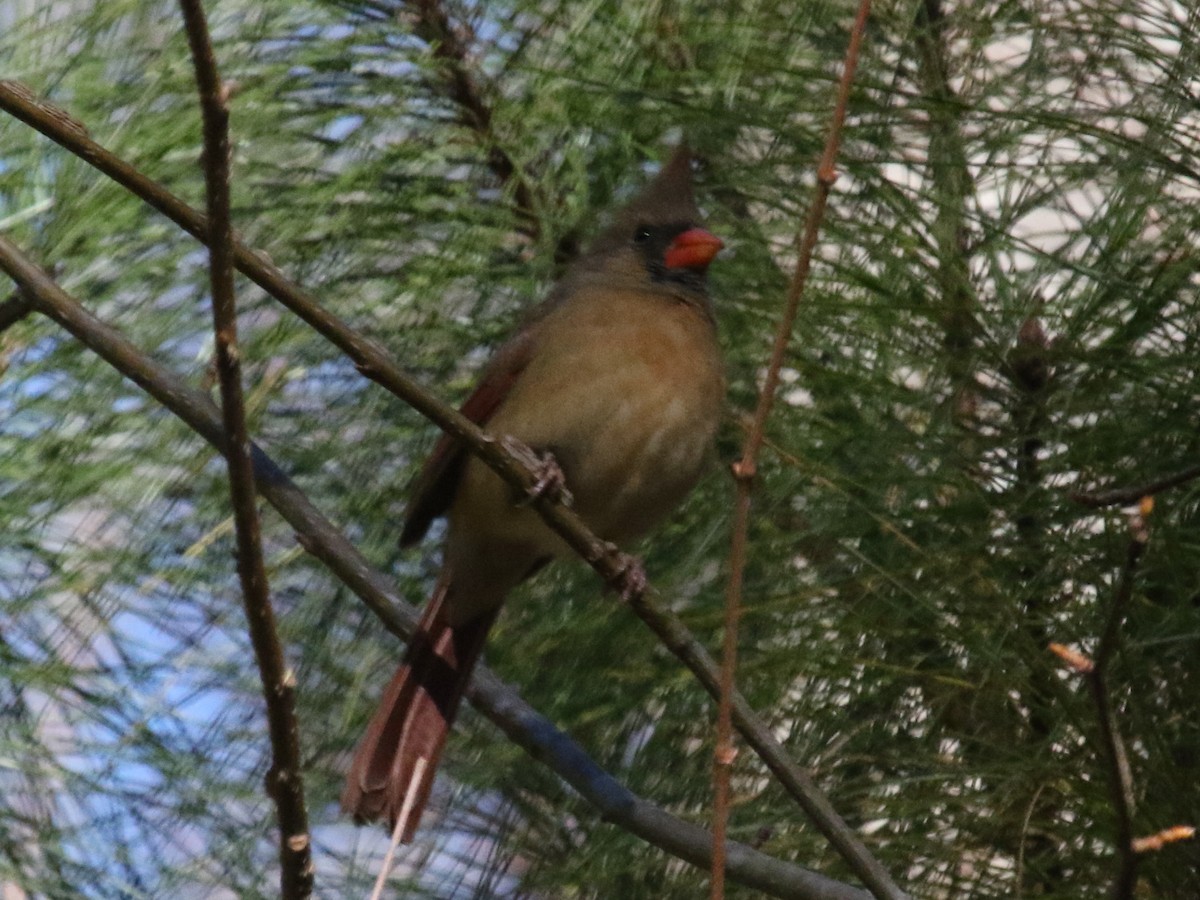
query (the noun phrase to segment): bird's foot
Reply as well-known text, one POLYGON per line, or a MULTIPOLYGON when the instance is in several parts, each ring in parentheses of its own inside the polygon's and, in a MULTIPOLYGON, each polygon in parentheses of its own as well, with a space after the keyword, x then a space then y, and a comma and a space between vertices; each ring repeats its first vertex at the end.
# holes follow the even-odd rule
POLYGON ((618 592, 623 602, 632 603, 640 599, 645 593, 649 584, 647 575, 641 560, 636 557, 618 550, 615 545, 609 544, 609 550, 613 555, 619 574, 615 580, 611 583, 614 590, 618 592))
POLYGON ((524 496, 518 497, 517 506, 528 506, 539 500, 558 501, 568 506, 572 503, 572 496, 566 487, 565 476, 559 464, 551 452, 547 451, 540 454, 521 441, 510 436, 503 436, 500 441, 501 445, 535 474, 536 482, 524 491, 524 496))

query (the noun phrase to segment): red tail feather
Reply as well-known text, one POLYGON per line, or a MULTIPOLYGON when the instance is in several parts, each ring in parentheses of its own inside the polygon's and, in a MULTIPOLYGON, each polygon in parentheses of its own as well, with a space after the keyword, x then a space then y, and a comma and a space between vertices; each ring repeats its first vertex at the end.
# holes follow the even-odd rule
POLYGON ((361 822, 386 817, 392 829, 403 813, 402 842, 411 842, 429 795, 440 756, 465 689, 498 609, 461 625, 448 625, 443 612, 450 586, 443 579, 430 599, 404 660, 389 685, 355 753, 341 799, 342 808, 361 822))

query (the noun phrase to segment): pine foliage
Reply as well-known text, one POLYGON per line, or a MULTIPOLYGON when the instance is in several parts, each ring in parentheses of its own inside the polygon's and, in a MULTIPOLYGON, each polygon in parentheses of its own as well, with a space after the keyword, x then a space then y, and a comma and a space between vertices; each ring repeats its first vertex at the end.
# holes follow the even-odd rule
MULTIPOLYGON (((756 486, 739 684, 904 887, 918 897, 1101 897, 1115 872, 1114 815, 1091 696, 1046 648, 1053 641, 1091 652, 1108 619, 1130 542, 1127 508, 1081 504, 1075 492, 1149 483, 1195 464, 1200 443, 1198 11, 1175 0, 928 3, 877 6, 853 96, 839 173, 756 486)), ((234 222, 239 234, 449 400, 463 399, 481 363, 597 225, 596 213, 636 188, 683 132, 703 156, 700 191, 712 227, 732 249, 711 272, 732 385, 721 459, 736 453, 792 265, 853 9, 843 2, 393 1, 219 2, 208 9, 232 98, 234 222)), ((272 806, 261 788, 269 748, 238 595, 224 463, 212 449, 49 321, 34 315, 0 333, 0 780, 0 881, 33 897, 272 897, 278 892, 272 806)), ((708 822, 713 706, 689 675, 582 567, 558 566, 512 599, 489 645, 488 664, 634 791, 688 820, 708 822)), ((469 710, 453 736, 428 827, 400 862, 397 895, 440 897, 699 897, 705 876, 613 827, 469 710)), ((425 420, 362 378, 347 359, 257 288, 238 281, 250 425, 258 441, 414 605, 429 591, 437 542, 403 553, 394 545, 406 486, 436 436, 425 420)), ((0 230, 51 268, 68 291, 198 388, 213 389, 205 254, 194 240, 80 161, 13 119, 0 115, 0 230)), ((0 2, 0 70, 81 119, 94 138, 197 207, 203 204, 199 116, 179 12, 171 2, 0 2)), ((1108 679, 1135 778, 1137 835, 1195 820, 1200 769, 1200 481, 1160 492, 1108 679)), ((338 817, 339 773, 401 648, 356 599, 298 547, 288 526, 263 512, 271 587, 296 675, 319 897, 366 896, 386 838, 338 817)), ((731 487, 717 466, 685 508, 642 549, 652 580, 710 648, 718 647, 731 487)), ((738 758, 730 836, 841 879, 853 876, 748 750, 738 758)), ((1139 897, 1200 896, 1200 851, 1193 841, 1142 858, 1139 897)))

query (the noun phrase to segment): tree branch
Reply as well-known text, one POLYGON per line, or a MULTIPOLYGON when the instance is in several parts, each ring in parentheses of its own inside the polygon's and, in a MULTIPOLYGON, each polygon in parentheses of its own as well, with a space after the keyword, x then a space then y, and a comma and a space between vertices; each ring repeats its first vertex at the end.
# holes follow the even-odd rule
POLYGON ((265 700, 272 760, 265 785, 276 806, 280 829, 279 846, 281 892, 285 900, 302 900, 313 893, 314 873, 302 775, 298 724, 295 707, 295 674, 286 666, 265 571, 250 442, 245 417, 234 281, 229 186, 230 149, 227 96, 218 71, 201 0, 179 0, 192 57, 203 122, 205 179, 216 370, 220 389, 225 446, 237 548, 237 566, 249 632, 265 700))
MULTIPOLYGON (((476 670, 467 694, 473 705, 531 755, 543 762, 597 809, 605 819, 673 855, 706 869, 711 863, 711 837, 706 830, 676 818, 629 791, 601 768, 579 747, 481 664, 476 670)), ((206 395, 189 387, 182 379, 141 352, 120 333, 88 312, 5 238, 0 235, 0 268, 20 285, 37 310, 52 319, 180 419, 220 452, 225 452, 226 437, 219 412, 206 395)), ((387 578, 377 571, 260 448, 250 445, 258 490, 294 530, 301 545, 327 566, 334 576, 347 585, 392 633, 405 640, 416 627, 418 613, 398 597, 387 578)), ((865 900, 870 895, 858 888, 768 856, 745 845, 731 842, 726 849, 729 879, 776 897, 803 900, 865 900)))
POLYGON ((1090 508, 1100 508, 1116 505, 1127 505, 1137 502, 1144 497, 1152 496, 1200 477, 1200 463, 1185 468, 1174 473, 1140 485, 1089 492, 1073 492, 1069 495, 1072 500, 1090 508))
MULTIPOLYGON (((544 229, 537 196, 527 177, 499 142, 493 128, 494 111, 476 74, 472 69, 470 43, 473 37, 465 28, 455 28, 440 0, 415 0, 408 5, 415 7, 414 33, 431 48, 432 55, 444 65, 444 80, 449 98, 459 110, 459 118, 463 125, 475 133, 486 153, 488 166, 502 185, 511 187, 518 215, 526 222, 526 232, 535 240, 542 236, 544 229)), ((577 235, 567 234, 560 239, 554 249, 555 262, 561 264, 568 262, 578 253, 577 235)))
MULTIPOLYGON (((1049 590, 1040 583, 1039 576, 1050 569, 1052 561, 1044 513, 1046 491, 1039 456, 1049 424, 1047 409, 1048 397, 1056 385, 1050 342, 1036 313, 1024 321, 1001 369, 1007 379, 1011 398, 1010 414, 1014 437, 1015 476, 1010 494, 1008 515, 1014 526, 1019 546, 1020 616, 1018 626, 1034 656, 1029 660, 1028 689, 1022 692, 1030 735, 1039 742, 1050 743, 1058 721, 1052 701, 1062 684, 1052 664, 1044 658, 1044 648, 1051 636, 1048 626, 1052 616, 1049 590)), ((1066 877, 1060 849, 1041 827, 1030 827, 1031 821, 1054 821, 1059 814, 1057 792, 1045 790, 1045 783, 1039 779, 1029 784, 1030 799, 1022 817, 1014 823, 1017 847, 1016 890, 1021 897, 1054 892, 1064 886, 1066 877)))
MULTIPOLYGON (((733 709, 741 700, 734 690, 738 626, 747 549, 751 491, 768 419, 777 393, 781 372, 808 277, 831 187, 837 178, 835 167, 850 94, 870 7, 870 0, 861 0, 850 35, 827 140, 818 166, 816 191, 802 230, 797 236, 798 255, 753 418, 744 442, 741 457, 732 467, 736 489, 730 556, 730 572, 726 594, 722 667, 720 675, 716 749, 714 755, 714 863, 711 893, 713 900, 723 898, 723 880, 719 849, 725 838, 732 766, 736 753, 732 740, 733 709)), ((816 788, 806 772, 802 782, 795 781, 799 771, 783 781, 805 786, 803 790, 793 790, 793 795, 875 896, 887 900, 905 897, 902 891, 816 788)))
POLYGON ((459 108, 460 122, 476 133, 486 148, 489 168, 501 183, 512 186, 519 214, 528 219, 535 236, 540 232, 540 223, 535 212, 535 204, 531 188, 508 153, 497 143, 492 129, 493 111, 469 65, 469 50, 466 37, 452 26, 447 12, 437 0, 417 0, 409 5, 416 9, 415 34, 429 46, 434 57, 443 63, 449 99, 459 108))
POLYGON ((1118 872, 1113 885, 1113 900, 1132 900, 1136 879, 1137 855, 1134 849, 1133 817, 1135 805, 1132 772, 1109 693, 1108 674, 1111 660, 1119 645, 1121 629, 1131 600, 1136 570, 1149 538, 1145 518, 1140 513, 1131 520, 1131 533, 1125 561, 1106 625, 1096 650, 1094 666, 1087 679, 1097 712, 1101 751, 1106 764, 1108 785, 1116 816, 1116 839, 1118 854, 1118 872))
MULTIPOLYGON (((402 371, 380 343, 360 335, 287 278, 265 256, 234 241, 234 266, 345 353, 364 374, 460 441, 508 483, 524 493, 537 494, 538 473, 491 436, 402 371)), ((790 758, 768 725, 736 691, 733 695, 733 724, 793 798, 797 800, 821 832, 837 847, 863 883, 879 883, 888 876, 834 809, 806 771, 790 758)), ((0 108, 19 118, 130 190, 202 242, 207 238, 206 217, 90 139, 83 130, 60 126, 59 115, 51 115, 23 87, 0 81, 0 108)), ((627 560, 615 547, 598 539, 574 511, 553 497, 541 496, 531 504, 551 527, 620 595, 626 594, 627 560)), ((709 654, 674 613, 646 595, 631 598, 630 607, 693 674, 715 700, 719 695, 719 670, 709 654)))
POLYGON ((973 344, 980 329, 975 314, 976 299, 970 273, 967 204, 974 191, 961 129, 962 105, 952 85, 948 54, 948 23, 940 0, 919 0, 915 38, 921 88, 927 99, 929 136, 928 177, 933 187, 935 217, 931 227, 937 264, 934 274, 940 295, 943 338, 953 392, 953 413, 959 424, 969 424, 974 419, 977 396, 971 370, 973 344))
POLYGON ((1130 537, 1116 590, 1104 629, 1092 658, 1057 644, 1051 644, 1049 648, 1086 681, 1097 714, 1099 754, 1105 765, 1107 783, 1116 821, 1117 871, 1111 890, 1112 900, 1133 900, 1139 854, 1134 842, 1133 819, 1135 804, 1133 779, 1127 753, 1112 704, 1108 684, 1109 665, 1119 646, 1121 629, 1131 600, 1136 572, 1150 536, 1146 521, 1153 504, 1148 500, 1143 502, 1142 510, 1130 518, 1130 537))

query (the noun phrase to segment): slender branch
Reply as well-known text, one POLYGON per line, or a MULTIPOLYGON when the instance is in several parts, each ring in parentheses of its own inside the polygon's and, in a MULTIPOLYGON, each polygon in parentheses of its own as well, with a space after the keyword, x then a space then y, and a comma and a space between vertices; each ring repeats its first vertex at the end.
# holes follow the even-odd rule
POLYGON ((1139 854, 1158 851, 1170 844, 1194 838, 1196 833, 1196 827, 1189 825, 1174 825, 1161 830, 1151 835, 1136 838, 1133 843, 1134 851, 1139 854))
POLYGON ((219 74, 201 0, 179 0, 192 57, 203 122, 205 179, 216 368, 220 390, 225 446, 237 548, 237 564, 249 634, 259 672, 266 708, 272 763, 266 779, 267 790, 276 805, 280 828, 279 845, 281 892, 285 900, 301 900, 311 895, 315 879, 302 776, 299 731, 295 707, 296 674, 287 667, 271 602, 263 554, 250 442, 245 418, 234 281, 229 179, 230 149, 227 96, 219 74))
MULTIPOLYGON (((673 855, 704 869, 711 863, 711 837, 706 830, 676 818, 629 791, 600 767, 578 746, 482 665, 477 667, 467 694, 473 705, 531 755, 543 762, 598 810, 603 818, 673 855)), ((49 317, 147 393, 223 454, 228 444, 219 411, 208 398, 136 348, 123 335, 87 311, 0 234, 0 268, 20 285, 38 311, 49 317)), ((301 545, 329 568, 333 575, 348 586, 392 633, 405 640, 416 627, 418 613, 399 598, 388 579, 378 572, 259 447, 250 445, 258 490, 293 529, 301 545)), ((768 856, 745 845, 731 842, 727 848, 728 872, 733 881, 776 897, 800 900, 866 900, 868 895, 858 888, 768 856)))
POLYGON ((1116 505, 1127 505, 1138 502, 1142 498, 1154 495, 1196 479, 1200 477, 1200 463, 1140 485, 1089 492, 1072 492, 1069 496, 1073 501, 1090 508, 1100 508, 1116 505))
MULTIPOLYGON (((289 279, 263 255, 235 241, 234 260, 236 267, 346 354, 364 374, 456 438, 513 487, 533 494, 539 477, 533 467, 517 458, 496 440, 406 374, 380 344, 357 333, 289 279)), ((803 769, 791 759, 765 722, 736 691, 733 695, 733 723, 739 732, 866 884, 888 885, 889 877, 803 769)), ((207 234, 204 216, 76 129, 64 127, 20 86, 0 81, 0 108, 14 115, 108 175, 203 242, 207 234)), ((545 495, 532 504, 547 523, 617 592, 624 595, 629 570, 626 558, 611 545, 599 540, 573 511, 553 498, 545 495)), ((632 597, 630 606, 667 647, 681 660, 714 698, 719 696, 718 667, 675 614, 646 596, 632 597)), ((893 886, 890 897, 904 896, 893 886)))
POLYGON ((1132 900, 1136 883, 1138 853, 1133 828, 1135 801, 1132 771, 1111 699, 1108 681, 1109 665, 1119 647, 1121 629, 1131 601, 1137 568, 1150 537, 1146 521, 1153 504, 1148 498, 1142 502, 1142 509, 1130 518, 1130 540, 1106 623, 1092 658, 1057 644, 1051 644, 1049 648, 1086 681, 1097 714, 1098 728, 1098 751, 1105 765, 1107 783, 1116 821, 1117 868, 1110 894, 1112 900, 1132 900))
MULTIPOLYGON (((717 741, 714 756, 714 862, 711 892, 713 900, 723 898, 723 877, 719 850, 725 839, 728 814, 731 771, 736 752, 732 740, 732 727, 744 702, 734 689, 738 626, 747 549, 751 492, 767 423, 779 385, 780 374, 810 269, 831 188, 837 177, 835 167, 851 89, 870 8, 870 0, 861 0, 850 36, 826 143, 817 171, 817 188, 802 231, 797 235, 798 255, 752 422, 745 439, 741 457, 733 466, 736 489, 730 556, 730 573, 726 591, 723 656, 718 693, 717 741)), ((899 898, 905 895, 849 827, 828 804, 807 773, 796 767, 780 780, 796 787, 791 792, 877 898, 899 898)), ((756 748, 762 757, 763 748, 756 748)))
POLYGON ((454 28, 446 11, 438 0, 416 0, 412 5, 416 11, 415 34, 429 46, 434 56, 444 64, 447 87, 450 99, 459 108, 461 122, 475 132, 486 146, 489 167, 502 184, 512 185, 519 213, 530 220, 530 225, 535 235, 541 230, 535 211, 536 206, 531 188, 508 153, 496 142, 492 127, 493 111, 469 65, 468 37, 454 28))
MULTIPOLYGON (((536 241, 544 232, 537 196, 526 175, 499 142, 493 128, 494 111, 471 64, 471 43, 474 36, 465 28, 456 28, 440 0, 415 0, 409 5, 415 8, 414 33, 430 47, 432 55, 444 65, 444 80, 449 98, 459 110, 460 122, 475 133, 486 152, 488 166, 501 184, 511 187, 518 215, 524 220, 526 233, 536 241)), ((578 235, 569 233, 562 236, 554 250, 555 262, 563 264, 578 254, 578 235)))
POLYGON ((1087 678, 1097 712, 1102 754, 1106 764, 1109 789, 1116 817, 1116 840, 1118 852, 1118 871, 1112 890, 1113 900, 1132 900, 1136 878, 1138 856, 1134 848, 1133 818, 1135 803, 1132 772, 1109 692, 1108 673, 1111 661, 1119 646, 1121 629, 1131 601, 1136 571, 1149 538, 1145 517, 1140 513, 1132 517, 1130 538, 1122 571, 1106 625, 1096 649, 1094 666, 1087 678))
MULTIPOLYGON (((1051 594, 1038 578, 1052 563, 1044 516, 1046 489, 1038 456, 1048 428, 1047 399, 1055 387, 1055 375, 1051 360, 1051 343, 1036 313, 1025 319, 1002 367, 1009 383, 1010 413, 1015 439, 1015 476, 1009 502, 1009 514, 1019 542, 1020 616, 1018 627, 1036 654, 1029 662, 1028 682, 1022 693, 1031 738, 1049 745, 1057 723, 1053 700, 1062 683, 1042 651, 1050 638, 1051 594)), ((1060 814, 1056 791, 1045 791, 1044 780, 1031 785, 1032 797, 1022 819, 1014 822, 1019 864, 1014 881, 1020 897, 1053 892, 1066 882, 1064 862, 1057 844, 1032 822, 1054 821, 1060 814)))
POLYGON ((972 344, 980 329, 974 313, 976 299, 970 273, 967 204, 974 191, 961 129, 962 104, 953 88, 948 58, 949 24, 940 0, 921 0, 917 13, 916 43, 922 92, 927 99, 929 140, 928 175, 933 191, 935 217, 931 227, 937 264, 934 276, 940 293, 943 340, 953 392, 953 411, 956 421, 965 425, 973 421, 978 398, 971 371, 972 344))
POLYGON ((748 481, 754 477, 757 457, 765 438, 765 424, 772 410, 780 379, 780 374, 808 276, 831 188, 837 178, 836 163, 849 97, 871 0, 861 0, 850 38, 834 111, 822 157, 818 166, 816 192, 802 231, 798 236, 798 260, 790 282, 784 310, 776 334, 755 413, 743 446, 742 457, 737 466, 744 470, 738 473, 739 480, 748 481))

